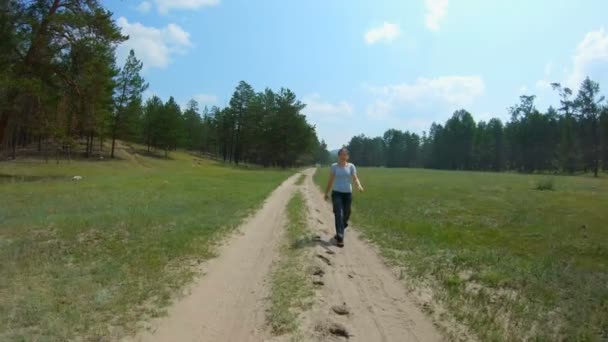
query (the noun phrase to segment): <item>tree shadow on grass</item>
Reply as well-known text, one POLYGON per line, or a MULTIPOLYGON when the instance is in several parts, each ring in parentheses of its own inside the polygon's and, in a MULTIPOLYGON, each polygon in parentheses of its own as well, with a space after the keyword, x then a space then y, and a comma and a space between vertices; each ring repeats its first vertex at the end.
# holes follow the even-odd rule
POLYGON ((142 156, 156 159, 167 160, 173 160, 175 159, 170 156, 171 151, 169 151, 169 153, 166 157, 164 150, 154 150, 148 151, 147 149, 131 148, 128 153, 134 154, 138 154, 142 156))
POLYGON ((24 175, 20 175, 4 174, 0 173, 0 183, 14 183, 31 182, 42 181, 65 180, 70 180, 71 178, 67 176, 44 176, 24 175))

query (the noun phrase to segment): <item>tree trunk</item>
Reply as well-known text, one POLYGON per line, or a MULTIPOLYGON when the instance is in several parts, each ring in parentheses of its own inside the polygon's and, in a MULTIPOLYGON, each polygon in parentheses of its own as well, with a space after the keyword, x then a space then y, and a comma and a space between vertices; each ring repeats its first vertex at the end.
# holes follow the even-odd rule
POLYGON ((230 144, 229 148, 228 153, 229 162, 232 163, 234 156, 235 141, 235 137, 236 131, 233 129, 230 135, 230 144))
POLYGON ((242 120, 239 115, 239 123, 238 123, 235 135, 234 150, 234 160, 236 165, 237 165, 239 164, 239 160, 241 156, 240 154, 241 152, 240 144, 241 136, 240 138, 241 132, 241 120, 242 120))
POLYGON ((600 154, 600 140, 599 127, 600 125, 598 124, 599 118, 595 117, 593 123, 592 127, 593 131, 593 146, 594 144, 593 150, 594 156, 593 154, 594 164, 594 177, 598 177, 599 166, 600 154))
POLYGON ((9 114, 6 112, 2 112, 4 113, 0 113, 0 144, 3 144, 4 142, 5 135, 7 131, 8 125, 9 114))
POLYGON ((89 158, 90 156, 90 149, 89 151, 90 143, 90 135, 87 134, 86 139, 86 145, 85 154, 86 158, 89 158))
POLYGON ((111 153, 110 157, 113 158, 114 158, 115 143, 116 139, 115 135, 113 133, 112 142, 111 149, 111 153))
POLYGON ((114 159, 115 144, 117 133, 119 120, 119 116, 118 112, 113 126, 112 133, 112 139, 111 152, 110 157, 114 159))
POLYGON ((600 153, 599 144, 596 144, 594 150, 594 177, 598 178, 600 159, 600 153))
POLYGON ((16 158, 16 154, 17 136, 17 131, 16 129, 13 133, 12 142, 12 159, 15 160, 16 158))
POLYGON ((54 16, 60 5, 60 0, 54 0, 52 4, 46 17, 43 18, 33 39, 30 47, 25 57, 25 63, 28 65, 32 65, 37 56, 37 52, 41 50, 41 45, 46 34, 50 23, 50 17, 54 16))
POLYGON ((114 158, 115 145, 116 137, 117 139, 118 126, 120 118, 120 116, 118 112, 113 126, 112 133, 112 139, 111 152, 110 157, 113 158, 114 158))
MULTIPOLYGON (((51 17, 54 16, 60 5, 60 0, 54 0, 46 16, 41 21, 37 29, 26 54, 24 58, 24 63, 20 65, 22 67, 16 72, 19 74, 27 73, 27 69, 35 63, 38 54, 44 41, 44 37, 47 32, 51 17)), ((8 112, 0 112, 0 143, 4 142, 5 135, 7 132, 9 117, 10 116, 8 112)), ((13 101, 16 97, 9 95, 9 100, 13 101)), ((15 146, 13 146, 13 156, 14 152, 15 146)))
POLYGON ((594 177, 597 178, 598 176, 599 169, 597 160, 595 161, 594 170, 594 177))
POLYGON ((90 144, 89 149, 91 157, 93 153, 93 151, 94 134, 94 132, 95 131, 91 130, 90 137, 90 144))

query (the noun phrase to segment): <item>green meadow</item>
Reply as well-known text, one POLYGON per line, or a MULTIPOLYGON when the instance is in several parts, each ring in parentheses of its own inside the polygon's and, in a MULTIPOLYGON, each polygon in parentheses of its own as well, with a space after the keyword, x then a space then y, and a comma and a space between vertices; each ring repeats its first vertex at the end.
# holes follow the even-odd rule
POLYGON ((132 155, 126 161, 66 162, 46 164, 40 161, 0 162, 0 318, 0 341, 63 341, 78 338, 88 340, 117 338, 133 330, 139 319, 163 315, 162 308, 194 274, 194 266, 213 255, 213 245, 262 203, 272 190, 290 175, 290 171, 254 168, 238 168, 200 159, 184 153, 174 152, 170 160, 132 155), (75 174, 83 177, 82 181, 71 181, 75 174))
MULTIPOLYGON (((525 339, 544 341, 564 340, 573 341, 594 341, 608 338, 608 177, 527 175, 503 173, 459 172, 407 169, 359 168, 359 176, 367 192, 354 196, 353 222, 366 238, 374 242, 393 266, 401 268, 404 276, 412 285, 430 287, 435 296, 452 315, 467 326, 483 341, 519 341, 525 339)), ((329 170, 321 169, 315 176, 316 182, 324 188, 329 170)))

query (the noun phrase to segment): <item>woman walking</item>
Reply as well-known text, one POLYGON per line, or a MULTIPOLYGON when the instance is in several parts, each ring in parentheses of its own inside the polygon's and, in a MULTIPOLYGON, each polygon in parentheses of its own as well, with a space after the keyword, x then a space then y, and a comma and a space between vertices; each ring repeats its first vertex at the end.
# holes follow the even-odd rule
POLYGON ((335 226, 336 232, 335 239, 339 247, 344 247, 344 234, 345 230, 348 226, 348 221, 350 217, 352 200, 352 183, 354 182, 361 193, 364 190, 357 176, 356 168, 354 164, 348 162, 349 156, 349 151, 345 148, 341 148, 338 153, 338 162, 331 165, 330 176, 325 193, 325 201, 329 198, 329 191, 332 190, 331 196, 335 218, 335 226))

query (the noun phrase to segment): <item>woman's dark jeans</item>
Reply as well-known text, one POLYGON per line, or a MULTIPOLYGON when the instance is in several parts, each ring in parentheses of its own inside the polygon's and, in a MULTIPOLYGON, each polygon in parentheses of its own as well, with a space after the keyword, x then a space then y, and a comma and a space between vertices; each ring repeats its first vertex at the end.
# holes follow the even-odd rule
POLYGON ((335 220, 336 236, 340 239, 344 239, 344 231, 348 223, 349 218, 351 213, 352 193, 348 193, 333 191, 332 196, 333 211, 335 216, 335 220))

